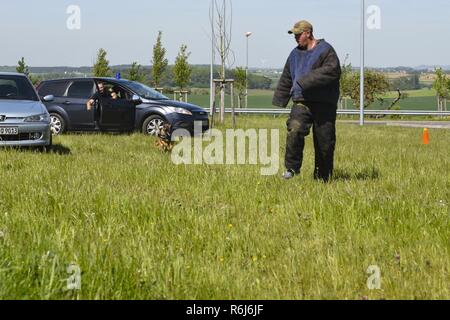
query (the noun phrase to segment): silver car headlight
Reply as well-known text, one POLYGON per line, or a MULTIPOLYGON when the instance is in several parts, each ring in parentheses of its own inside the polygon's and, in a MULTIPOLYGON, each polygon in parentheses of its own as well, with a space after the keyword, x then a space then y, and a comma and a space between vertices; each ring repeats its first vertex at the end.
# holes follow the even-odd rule
POLYGON ((167 107, 170 112, 178 113, 188 115, 192 115, 192 112, 186 109, 177 107, 167 107))
POLYGON ((41 114, 39 115, 35 115, 26 117, 24 120, 24 122, 48 122, 50 121, 50 117, 49 114, 41 114))

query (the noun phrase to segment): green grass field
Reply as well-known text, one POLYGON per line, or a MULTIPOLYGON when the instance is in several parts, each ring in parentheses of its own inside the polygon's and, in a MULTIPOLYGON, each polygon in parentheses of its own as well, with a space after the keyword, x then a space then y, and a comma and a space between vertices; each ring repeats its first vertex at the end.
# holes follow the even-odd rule
MULTIPOLYGON (((405 91, 408 95, 408 97, 402 100, 400 100, 396 106, 403 110, 432 110, 437 111, 436 91, 432 89, 421 89, 419 90, 413 90, 405 91)), ((398 95, 396 92, 389 92, 384 98, 385 100, 382 105, 378 100, 369 107, 371 109, 387 109, 398 95)))
MULTIPOLYGON (((335 161, 335 180, 326 185, 312 180, 313 160, 312 138, 308 136, 302 176, 289 181, 280 180, 282 158, 277 176, 261 176, 258 165, 173 165, 169 156, 156 149, 153 139, 139 134, 129 135, 92 134, 59 136, 55 139, 56 149, 50 153, 41 153, 30 150, 0 149, 0 166, 2 174, 0 193, 0 299, 336 299, 450 299, 450 208, 450 130, 430 130, 431 144, 421 145, 421 129, 385 127, 363 127, 340 124, 337 129, 338 140, 335 161), (81 268, 81 290, 67 290, 68 267, 73 262, 81 268), (373 264, 381 269, 381 290, 368 290, 366 269, 373 264)), ((285 117, 243 117, 238 118, 239 128, 280 128, 280 154, 284 155, 285 117)))
MULTIPOLYGON (((419 90, 406 91, 409 96, 396 104, 403 110, 433 110, 437 111, 436 95, 434 90, 426 89, 419 90)), ((269 90, 249 90, 248 104, 250 108, 275 108, 272 104, 273 91, 269 90)), ((371 109, 387 109, 397 96, 396 92, 388 92, 385 97, 383 104, 377 101, 367 108, 371 109)), ((190 102, 201 106, 205 108, 209 108, 209 95, 190 95, 188 99, 190 102)), ((231 107, 229 96, 226 96, 226 106, 231 107)), ((351 108, 351 104, 349 103, 347 108, 351 108)), ((234 106, 237 107, 237 99, 234 106)), ((169 94, 170 99, 174 97, 169 94)))

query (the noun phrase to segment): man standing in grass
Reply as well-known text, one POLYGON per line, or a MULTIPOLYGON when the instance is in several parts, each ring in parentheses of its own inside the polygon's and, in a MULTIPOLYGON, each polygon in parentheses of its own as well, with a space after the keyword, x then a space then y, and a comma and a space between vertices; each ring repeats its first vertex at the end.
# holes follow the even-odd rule
POLYGON ((313 136, 315 151, 315 163, 314 178, 320 180, 327 181, 332 177, 334 152, 336 139, 335 131, 336 113, 339 96, 339 84, 341 72, 340 63, 336 53, 332 46, 324 40, 315 39, 313 35, 313 26, 308 22, 303 20, 295 24, 293 28, 287 32, 293 34, 298 45, 290 54, 287 61, 273 98, 273 105, 285 108, 292 97, 294 103, 287 124, 287 135, 285 165, 287 170, 283 175, 283 179, 289 179, 300 173, 303 158, 304 138, 309 134, 311 126, 313 129, 313 136))

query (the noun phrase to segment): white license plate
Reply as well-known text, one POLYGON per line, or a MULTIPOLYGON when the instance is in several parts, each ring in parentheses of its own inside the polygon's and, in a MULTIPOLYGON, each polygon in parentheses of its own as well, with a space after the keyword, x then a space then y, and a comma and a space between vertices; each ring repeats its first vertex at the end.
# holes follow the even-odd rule
POLYGON ((0 135, 18 135, 19 131, 18 132, 18 127, 0 127, 0 135))

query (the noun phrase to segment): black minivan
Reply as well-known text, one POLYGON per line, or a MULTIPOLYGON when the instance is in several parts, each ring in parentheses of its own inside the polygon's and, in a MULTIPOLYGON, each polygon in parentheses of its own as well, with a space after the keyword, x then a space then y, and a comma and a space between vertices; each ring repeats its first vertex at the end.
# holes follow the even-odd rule
POLYGON ((148 135, 156 135, 165 123, 169 123, 173 130, 181 128, 186 129, 190 132, 194 132, 194 124, 204 132, 209 129, 209 122, 208 113, 205 109, 192 104, 171 100, 157 91, 141 83, 124 79, 104 78, 73 78, 65 79, 42 81, 36 88, 41 97, 53 94, 54 100, 50 102, 44 102, 50 114, 53 134, 57 135, 69 131, 114 131, 127 132, 136 130, 148 135), (89 99, 93 97, 95 92, 99 92, 98 84, 103 83, 104 90, 108 92, 114 92, 114 95, 97 95, 96 107, 88 111, 86 105, 89 99))

